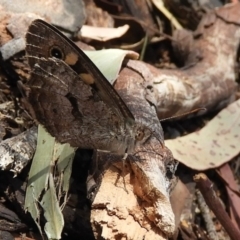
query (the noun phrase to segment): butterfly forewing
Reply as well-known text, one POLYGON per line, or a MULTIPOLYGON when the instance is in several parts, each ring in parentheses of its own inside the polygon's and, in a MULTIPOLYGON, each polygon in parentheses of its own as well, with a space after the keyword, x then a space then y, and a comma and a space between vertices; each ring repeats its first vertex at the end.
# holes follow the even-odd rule
POLYGON ((26 40, 27 44, 26 49, 29 64, 32 70, 31 77, 28 84, 30 91, 28 95, 29 101, 33 108, 38 121, 59 141, 63 143, 67 142, 75 147, 100 149, 122 153, 127 149, 125 137, 135 138, 129 132, 129 124, 135 124, 134 117, 118 94, 97 68, 85 54, 73 43, 52 26, 40 20, 35 20, 31 25, 26 36, 26 40))
POLYGON ((51 58, 54 51, 58 50, 61 52, 63 61, 72 68, 75 72, 81 76, 83 81, 97 90, 100 97, 111 107, 113 111, 118 111, 119 117, 124 119, 128 119, 130 121, 135 119, 132 114, 124 102, 115 90, 103 75, 82 50, 81 50, 71 41, 54 27, 41 20, 35 20, 31 25, 26 36, 26 41, 27 43, 26 50, 28 57, 30 66, 33 67, 37 61, 38 63, 40 58, 51 58))

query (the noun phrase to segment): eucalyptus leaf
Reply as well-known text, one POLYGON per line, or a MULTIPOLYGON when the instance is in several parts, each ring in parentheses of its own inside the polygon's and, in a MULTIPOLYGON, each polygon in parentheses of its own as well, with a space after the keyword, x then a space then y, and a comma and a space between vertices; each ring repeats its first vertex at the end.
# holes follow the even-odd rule
POLYGON ((112 85, 117 78, 119 74, 120 68, 121 70, 123 59, 127 56, 131 58, 136 59, 138 58, 138 54, 132 51, 128 51, 119 49, 103 49, 105 50, 93 51, 84 51, 85 53, 99 69, 112 85))
POLYGON ((30 213, 42 234, 42 230, 40 226, 40 204, 44 212, 46 222, 45 229, 47 236, 52 239, 60 239, 62 230, 64 223, 58 196, 67 195, 71 173, 72 161, 76 150, 68 144, 61 144, 55 141, 55 139, 39 124, 38 129, 37 149, 34 156, 29 174, 29 179, 26 194, 24 208, 30 213), (58 186, 54 185, 53 177, 56 175, 58 178, 58 186), (60 192, 56 194, 56 187, 58 187, 60 192), (56 163, 57 168, 54 167, 56 163))
POLYGON ((39 125, 38 130, 38 134, 36 151, 34 156, 29 174, 29 178, 26 193, 25 200, 25 204, 24 206, 25 210, 29 212, 37 225, 41 233, 43 233, 39 224, 39 217, 40 213, 38 205, 38 201, 40 196, 44 191, 47 187, 48 178, 50 170, 51 158, 53 154, 54 145, 55 141, 53 137, 52 137, 45 131, 41 125, 39 125))
POLYGON ((228 106, 224 109, 216 116, 205 126, 200 130, 182 137, 165 141, 166 146, 172 151, 174 158, 189 167, 196 170, 205 170, 218 167, 233 159, 233 158, 239 154, 240 150, 240 100, 237 100, 228 106))
POLYGON ((43 196, 41 203, 41 205, 44 210, 44 216, 47 221, 45 225, 44 230, 48 237, 48 239, 60 239, 61 237, 62 230, 64 225, 64 221, 63 217, 56 194, 53 177, 51 173, 49 176, 49 187, 48 189, 43 196))

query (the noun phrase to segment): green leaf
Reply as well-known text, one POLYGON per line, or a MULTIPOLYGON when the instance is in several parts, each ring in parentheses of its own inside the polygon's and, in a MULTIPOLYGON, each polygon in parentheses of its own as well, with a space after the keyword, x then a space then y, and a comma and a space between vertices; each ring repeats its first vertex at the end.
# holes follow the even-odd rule
POLYGON ((58 196, 63 196, 65 192, 65 201, 66 201, 71 173, 72 161, 75 154, 75 149, 68 144, 61 144, 55 141, 55 139, 48 133, 45 130, 40 124, 38 130, 37 148, 34 156, 29 174, 29 179, 26 194, 24 208, 30 213, 37 225, 41 234, 43 233, 40 224, 40 204, 44 212, 46 222, 45 229, 47 235, 52 239, 60 239, 63 226, 63 218, 59 201, 58 196), (58 186, 54 186, 54 176, 58 186), (55 189, 59 190, 58 195, 55 190, 55 189))
POLYGON ((84 51, 85 53, 93 62, 99 69, 112 85, 117 78, 119 74, 119 72, 122 66, 123 61, 126 56, 131 58, 136 59, 138 58, 138 54, 132 51, 128 51, 119 49, 104 49, 106 50, 92 51, 84 51))

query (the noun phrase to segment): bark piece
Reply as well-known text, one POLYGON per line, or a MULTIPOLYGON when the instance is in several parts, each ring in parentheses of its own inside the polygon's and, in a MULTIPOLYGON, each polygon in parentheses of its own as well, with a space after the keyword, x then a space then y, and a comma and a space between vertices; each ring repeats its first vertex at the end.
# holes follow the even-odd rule
POLYGON ((5 140, 0 143, 0 150, 1 154, 0 161, 0 168, 3 170, 9 170, 15 173, 14 174, 14 175, 18 175, 22 170, 29 162, 32 158, 36 148, 37 132, 37 131, 36 127, 32 127, 32 128, 16 136, 5 140))
MULTIPOLYGON (((105 173, 100 187, 92 206, 93 209, 91 219, 92 225, 95 230, 95 237, 103 237, 109 239, 114 239, 119 236, 123 236, 135 239, 137 238, 154 239, 166 239, 173 234, 175 227, 174 214, 173 214, 169 198, 169 191, 171 183, 171 178, 175 171, 176 163, 173 159, 170 151, 164 145, 162 129, 158 119, 154 108, 150 106, 144 98, 144 90, 140 88, 140 84, 134 84, 118 91, 125 102, 134 115, 136 121, 150 127, 153 132, 147 144, 137 147, 133 154, 129 156, 128 170, 121 168, 122 163, 122 159, 113 155, 106 156, 100 161, 99 166, 104 165, 104 162, 108 161, 112 163, 120 161, 118 168, 123 175, 129 173, 126 177, 125 188, 123 182, 121 182, 121 178, 112 165, 105 165, 105 173), (131 232, 126 226, 131 226, 131 232), (124 189, 128 189, 128 194, 124 189), (119 187, 118 182, 121 183, 119 187)), ((128 75, 131 71, 128 69, 123 69, 125 76, 137 78, 139 74, 128 75)), ((124 81, 121 74, 116 83, 116 87, 120 88, 124 81)))
MULTIPOLYGON (((21 223, 21 221, 16 214, 12 211, 6 208, 4 205, 0 204, 0 223, 0 231, 8 231, 12 232, 13 231, 17 231, 22 230, 27 228, 27 226, 23 223, 21 223)), ((2 239, 1 237, 0 239, 2 239)))
MULTIPOLYGON (((185 62, 189 65, 182 69, 170 70, 163 69, 159 70, 152 66, 139 61, 130 60, 126 65, 128 69, 139 74, 139 78, 135 78, 131 74, 125 75, 125 71, 121 72, 120 76, 125 79, 124 84, 120 87, 116 87, 118 90, 122 88, 132 88, 132 85, 141 85, 141 89, 145 89, 143 94, 147 100, 156 107, 157 112, 159 119, 161 119, 188 112, 199 107, 205 107, 209 111, 213 109, 219 109, 225 106, 234 99, 234 95, 237 85, 235 81, 236 78, 234 70, 240 35, 240 30, 238 22, 240 21, 239 15, 240 3, 233 5, 228 5, 208 14, 202 19, 196 32, 193 41, 189 41, 191 51, 186 56, 185 62)), ((185 45, 183 48, 186 49, 185 45)))

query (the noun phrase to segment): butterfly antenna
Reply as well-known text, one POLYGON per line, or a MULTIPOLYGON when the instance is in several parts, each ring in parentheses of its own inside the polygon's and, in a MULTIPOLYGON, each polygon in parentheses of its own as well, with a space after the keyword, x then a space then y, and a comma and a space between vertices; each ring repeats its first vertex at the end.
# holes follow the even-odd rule
POLYGON ((207 109, 203 107, 199 107, 201 108, 197 108, 188 112, 181 114, 166 118, 160 120, 160 122, 166 121, 167 120, 176 118, 188 115, 199 111, 206 111, 207 109))

